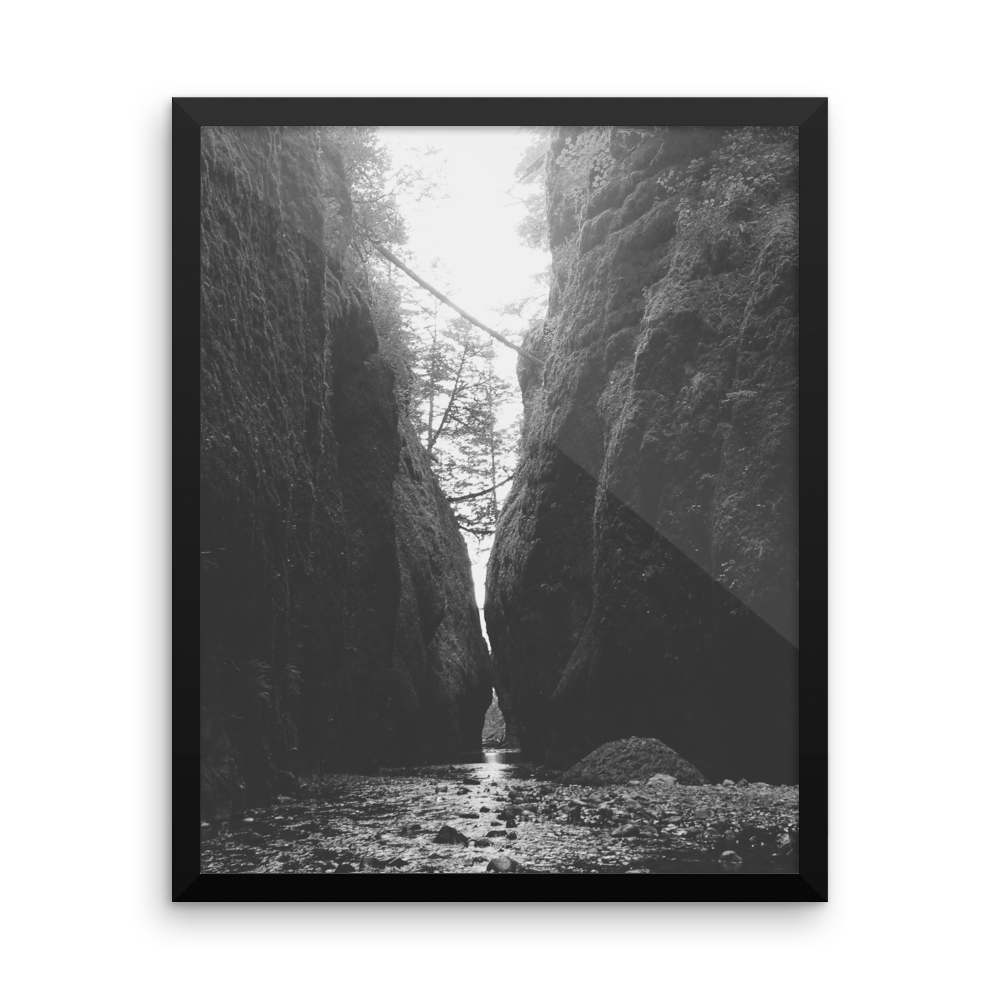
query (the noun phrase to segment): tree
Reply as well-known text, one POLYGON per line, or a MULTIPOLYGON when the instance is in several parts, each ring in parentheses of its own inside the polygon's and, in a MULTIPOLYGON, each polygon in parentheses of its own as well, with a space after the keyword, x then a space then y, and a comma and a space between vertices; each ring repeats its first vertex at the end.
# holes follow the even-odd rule
MULTIPOLYGON (((429 456, 442 489, 451 501, 462 529, 480 541, 493 532, 498 514, 497 491, 512 475, 517 439, 512 424, 513 385, 495 371, 495 347, 467 319, 455 315, 421 286, 406 290, 403 313, 412 354, 412 387, 408 413, 429 456)), ((445 294, 449 294, 447 269, 443 261, 433 260, 428 275, 445 294)))
POLYGON ((517 235, 528 248, 548 250, 548 229, 547 225, 544 187, 545 177, 544 163, 551 138, 552 128, 548 126, 526 126, 520 130, 532 137, 515 169, 515 182, 511 189, 512 196, 522 203, 526 210, 525 216, 517 226, 517 235))
POLYGON ((338 254, 353 281, 359 286, 369 304, 381 352, 393 367, 396 377, 396 396, 401 405, 406 406, 411 386, 411 370, 414 358, 409 335, 402 312, 404 287, 397 270, 374 249, 375 242, 400 249, 408 239, 406 225, 397 203, 397 194, 403 191, 415 192, 418 199, 432 196, 437 184, 425 169, 411 163, 395 166, 389 151, 380 140, 378 126, 322 126, 317 129, 319 145, 335 151, 342 161, 352 203, 350 221, 341 218, 339 194, 332 183, 327 198, 327 249, 338 254), (343 242, 344 234, 349 234, 349 241, 343 242))
POLYGON ((477 333, 466 320, 456 317, 443 318, 430 304, 417 315, 426 322, 415 344, 414 387, 410 402, 410 416, 425 446, 442 489, 453 503, 461 528, 480 540, 493 533, 498 512, 496 492, 512 474, 514 437, 511 428, 504 423, 504 410, 514 397, 512 386, 494 370, 494 346, 477 333))
MULTIPOLYGON (((395 367, 397 399, 419 433, 445 495, 451 498, 461 528, 481 541, 493 533, 498 512, 496 492, 511 477, 516 439, 507 410, 514 395, 512 386, 494 371, 494 345, 425 290, 413 285, 376 247, 402 252, 407 230, 396 202, 396 193, 407 187, 423 198, 434 194, 434 182, 410 164, 396 169, 387 150, 379 143, 377 127, 338 126, 321 128, 320 141, 330 143, 342 157, 353 204, 353 226, 331 225, 331 232, 353 231, 348 248, 339 247, 370 305, 382 352, 395 367)), ((444 263, 434 260, 429 271, 436 287, 447 289, 444 263)), ((332 216, 339 202, 332 192, 328 202, 332 216)))

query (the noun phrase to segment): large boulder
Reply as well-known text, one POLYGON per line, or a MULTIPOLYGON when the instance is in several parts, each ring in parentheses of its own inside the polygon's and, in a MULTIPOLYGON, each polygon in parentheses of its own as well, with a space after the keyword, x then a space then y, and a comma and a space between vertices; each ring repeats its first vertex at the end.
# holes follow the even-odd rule
POLYGON ((564 773, 559 780, 569 784, 597 785, 622 784, 635 780, 644 782, 658 774, 671 775, 679 784, 700 785, 706 782, 700 771, 659 740, 652 738, 631 737, 605 744, 593 751, 564 773))
POLYGON ((661 129, 611 145, 612 161, 574 187, 564 156, 581 130, 560 129, 547 157, 549 229, 555 267, 547 317, 526 339, 525 347, 543 364, 520 360, 518 370, 525 410, 521 457, 500 519, 488 569, 485 613, 501 705, 527 756, 565 767, 605 742, 640 733, 663 740, 715 781, 733 772, 776 783, 797 781, 798 325, 797 140, 793 130, 661 129))

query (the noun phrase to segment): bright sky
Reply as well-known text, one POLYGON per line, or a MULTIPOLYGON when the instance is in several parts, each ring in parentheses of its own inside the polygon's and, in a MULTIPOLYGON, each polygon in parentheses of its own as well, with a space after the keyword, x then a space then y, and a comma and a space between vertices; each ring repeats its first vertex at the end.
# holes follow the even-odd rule
MULTIPOLYGON (((384 127, 380 132, 397 165, 409 161, 436 175, 440 187, 437 196, 419 203, 404 193, 397 198, 410 233, 405 257, 414 270, 482 322, 501 332, 523 333, 517 319, 500 315, 502 305, 540 292, 533 276, 542 272, 549 262, 547 253, 523 247, 515 230, 524 213, 523 206, 509 193, 516 177, 515 169, 532 136, 518 133, 514 127, 384 127), (431 274, 431 263, 436 257, 443 263, 441 285, 431 274), (427 156, 430 146, 439 152, 427 156)), ((469 545, 478 604, 482 608, 488 549, 477 553, 475 543, 469 545)), ((497 343, 497 371, 511 379, 520 406, 515 374, 516 354, 497 343)), ((497 492, 501 503, 509 487, 497 492)))

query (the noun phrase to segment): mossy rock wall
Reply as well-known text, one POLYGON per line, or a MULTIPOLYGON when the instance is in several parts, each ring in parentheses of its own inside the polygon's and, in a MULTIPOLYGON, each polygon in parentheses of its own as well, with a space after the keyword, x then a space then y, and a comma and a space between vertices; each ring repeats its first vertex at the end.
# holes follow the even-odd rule
POLYGON ((359 770, 477 747, 490 690, 488 659, 479 623, 464 544, 444 499, 431 483, 413 485, 409 469, 421 467, 419 446, 397 411, 391 366, 380 355, 368 305, 350 281, 338 248, 347 246, 352 208, 338 153, 309 128, 207 128, 202 131, 201 495, 202 623, 202 810, 216 816, 275 794, 278 770, 359 770), (413 570, 412 553, 437 552, 441 571, 427 575, 413 570), (435 629, 429 629, 425 609, 440 606, 445 610, 435 629))
POLYGON ((549 225, 556 270, 546 319, 528 338, 526 348, 545 363, 520 363, 519 374, 525 410, 522 456, 503 512, 488 571, 486 614, 503 714, 516 725, 526 754, 567 767, 601 744, 630 735, 659 738, 712 778, 789 781, 796 776, 798 306, 797 141, 792 130, 661 129, 617 138, 611 171, 574 200, 557 157, 580 130, 561 130, 547 156, 549 225))

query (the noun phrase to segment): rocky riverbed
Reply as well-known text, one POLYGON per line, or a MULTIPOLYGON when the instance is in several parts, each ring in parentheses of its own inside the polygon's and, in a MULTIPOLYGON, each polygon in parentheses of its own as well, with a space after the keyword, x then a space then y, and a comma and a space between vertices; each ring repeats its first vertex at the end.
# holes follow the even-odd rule
POLYGON ((272 805, 251 810, 241 820, 202 826, 202 872, 207 873, 714 873, 793 873, 797 871, 799 788, 758 784, 685 786, 657 780, 596 787, 557 783, 555 773, 523 764, 499 763, 488 759, 477 763, 384 770, 377 776, 333 775, 306 781, 298 798, 283 796, 272 805))

